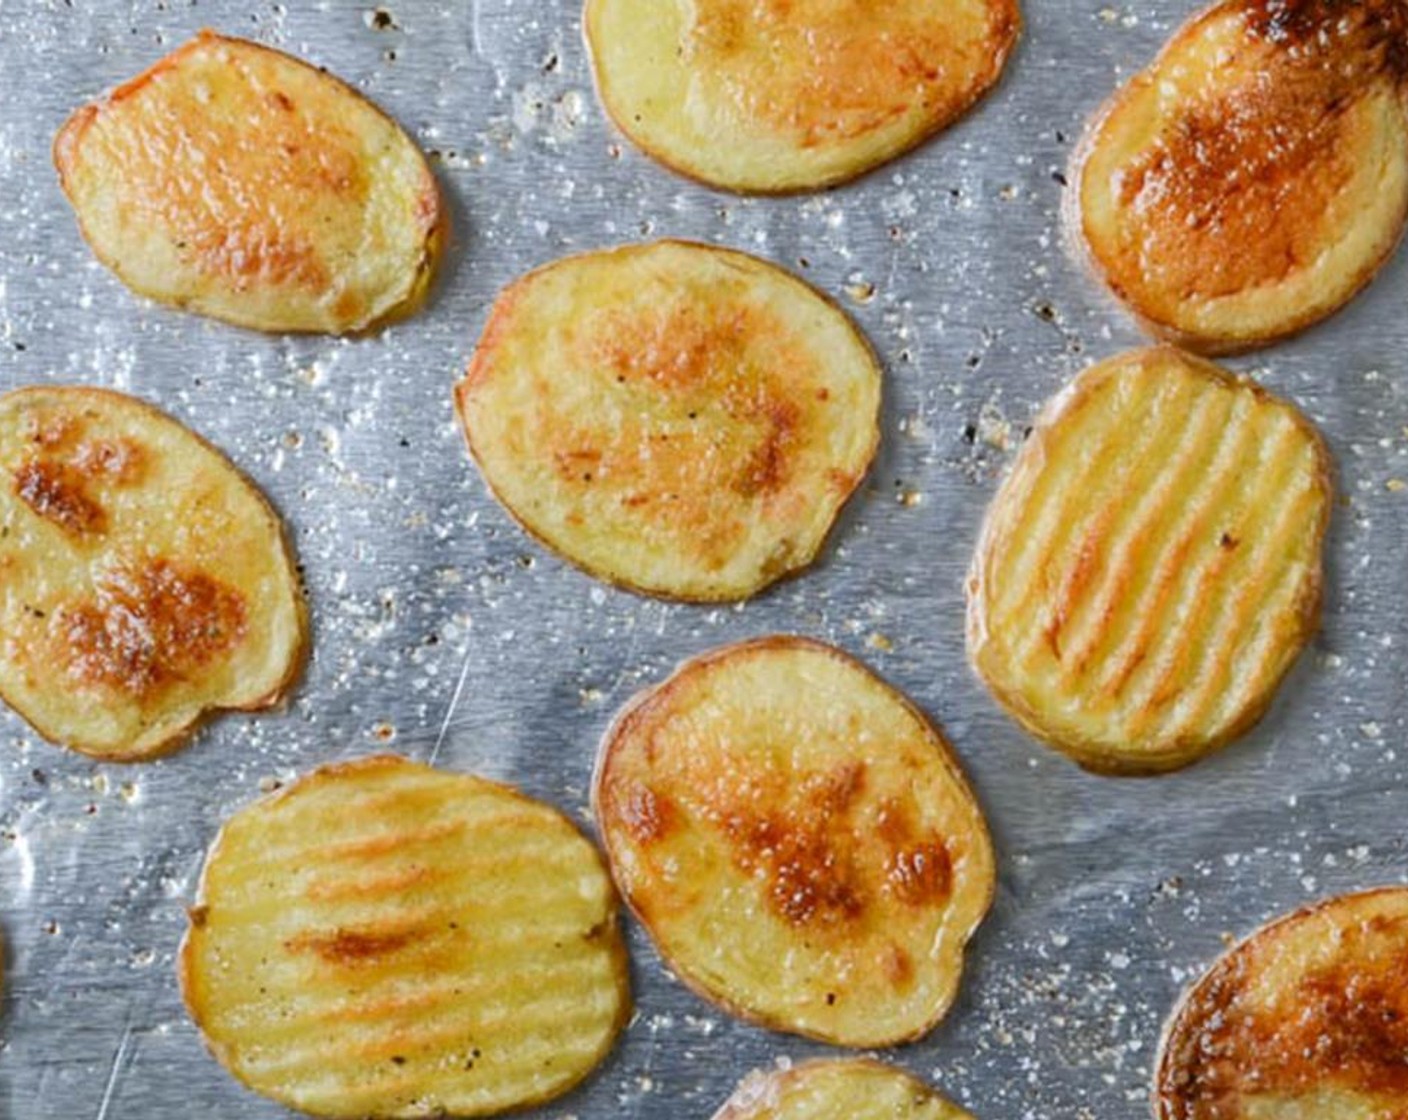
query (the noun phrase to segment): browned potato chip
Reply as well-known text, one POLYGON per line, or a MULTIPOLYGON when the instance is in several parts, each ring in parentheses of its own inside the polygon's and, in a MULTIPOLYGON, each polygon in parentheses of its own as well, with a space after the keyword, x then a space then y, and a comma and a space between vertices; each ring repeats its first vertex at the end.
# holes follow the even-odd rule
POLYGON ((773 1028, 850 1046, 882 1046, 918 1038, 942 1018, 956 994, 966 944, 990 905, 995 883, 994 855, 981 811, 947 742, 909 701, 839 650, 800 638, 776 636, 733 646, 685 663, 673 677, 628 704, 603 742, 594 787, 594 804, 615 880, 674 971, 694 990, 728 1010, 773 1028))
POLYGON ((840 508, 864 476, 877 446, 881 374, 868 344, 840 310, 790 273, 742 253, 667 240, 568 258, 527 274, 499 296, 455 400, 471 450, 494 493, 531 533, 594 575, 647 593, 700 601, 744 598, 812 562, 840 508))
POLYGON ((1093 123, 1077 157, 1071 216, 1099 273, 1155 334, 1208 354, 1244 350, 1287 336, 1333 313, 1372 279, 1400 239, 1408 212, 1408 11, 1401 0, 1223 0, 1185 23, 1153 64, 1118 90, 1093 123))
POLYGON ((921 0, 884 4, 847 0, 585 0, 584 25, 602 102, 623 131, 652 157, 703 182, 740 191, 781 192, 811 189, 849 180, 911 148, 953 122, 997 82, 1022 25, 1017 0, 921 0))
POLYGON ((815 1060, 787 1068, 749 1074, 715 1116, 713 1120, 974 1120, 971 1116, 907 1073, 871 1059, 815 1060))
POLYGON ((259 330, 344 332, 360 330, 409 312, 424 296, 445 237, 445 213, 435 179, 418 148, 392 120, 351 88, 315 67, 272 49, 207 31, 102 99, 75 112, 55 139, 54 161, 85 236, 99 258, 132 288, 153 299, 259 330))
POLYGON ((279 519, 260 493, 224 456, 162 412, 123 394, 90 388, 35 387, 0 396, 0 567, 7 591, 0 605, 0 694, 47 738, 104 759, 126 761, 148 758, 176 747, 206 711, 267 708, 282 699, 301 669, 308 630, 305 607, 279 519))
POLYGON ((1084 372, 1048 405, 989 510, 969 580, 968 648, 974 664, 998 698, 1028 729, 1091 770, 1120 773, 1156 772, 1186 765, 1247 730, 1264 714, 1281 679, 1319 623, 1322 545, 1331 507, 1330 460, 1320 436, 1292 406, 1207 362, 1166 347, 1121 354, 1084 372))
POLYGON ((1184 995, 1167 1028, 1157 1066, 1155 1110, 1156 1120, 1399 1120, 1408 1101, 1408 983, 1403 966, 1408 956, 1408 888, 1391 887, 1335 898, 1270 923, 1226 954, 1184 995))
POLYGON ((300 1110, 326 1117, 369 1118, 485 1115, 553 1099, 581 1081, 607 1054, 629 1011, 628 979, 614 891, 596 850, 562 814, 505 786, 386 755, 324 767, 230 817, 210 851, 179 960, 183 998, 216 1058, 250 1088, 300 1110))

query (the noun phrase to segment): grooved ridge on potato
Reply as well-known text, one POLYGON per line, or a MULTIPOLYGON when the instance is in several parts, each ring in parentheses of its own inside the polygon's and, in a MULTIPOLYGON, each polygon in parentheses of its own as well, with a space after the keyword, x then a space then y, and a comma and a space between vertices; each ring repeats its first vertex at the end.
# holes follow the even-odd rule
POLYGON ((989 509, 969 578, 968 647, 974 665, 1000 700, 1027 728, 1090 769, 1117 773, 1154 772, 1184 766, 1248 729, 1265 712, 1280 681, 1318 624, 1322 546, 1331 506, 1330 457, 1318 433, 1294 407, 1205 361, 1166 347, 1121 354, 1085 371, 1047 406, 989 509))
POLYGON ((883 1046, 919 1038, 941 1020, 957 992, 965 946, 990 905, 995 881, 994 858, 983 815, 947 742, 917 708, 855 661, 834 648, 801 638, 774 636, 718 650, 685 663, 668 681, 641 694, 624 709, 602 744, 592 796, 614 878, 673 970, 691 988, 730 1011, 767 1026, 847 1046, 883 1046))
POLYGON ((1268 924, 1220 958, 1184 996, 1168 1024, 1156 1066, 1154 1111, 1157 1120, 1391 1120, 1402 1115, 1408 1096, 1408 1073, 1402 1057, 1408 1049, 1408 983, 1402 962, 1408 957, 1408 890, 1399 885, 1332 898, 1268 924))
POLYGON ((881 374, 869 346, 840 309, 785 271, 745 254, 690 243, 666 241, 574 256, 540 268, 509 286, 498 298, 455 399, 471 451, 495 495, 532 534, 599 578, 651 594, 696 601, 742 599, 812 562, 840 508, 863 478, 877 447, 881 374))
POLYGON ((0 565, 6 593, 0 604, 0 694, 46 737, 97 757, 130 762, 175 748, 208 710, 267 708, 282 699, 302 666, 307 626, 304 602, 280 522, 263 497, 224 456, 172 419, 136 399, 111 391, 72 387, 32 387, 0 396, 0 565))
POLYGON ((1016 0, 912 0, 906 3, 836 0, 586 0, 584 25, 602 101, 621 129, 646 152, 675 169, 709 184, 741 191, 778 192, 812 189, 851 179, 905 151, 951 123, 997 82, 1022 24, 1016 0))
POLYGON ((445 213, 435 179, 420 151, 394 121, 348 86, 312 66, 270 48, 206 31, 112 93, 74 112, 55 139, 53 160, 91 248, 129 287, 153 299, 263 331, 343 333, 365 329, 412 311, 427 290, 445 236, 445 213))
POLYGON ((1205 353, 1233 352, 1263 345, 1295 332, 1334 312, 1372 279, 1402 236, 1408 206, 1408 9, 1401 0, 1222 0, 1185 23, 1150 67, 1127 82, 1101 110, 1079 151, 1070 199, 1070 219, 1099 274, 1156 334, 1205 353))
POLYGON ((561 813, 506 786, 382 755, 323 767, 231 816, 211 848, 178 962, 185 1003, 213 1053, 238 1079, 262 1094, 317 1116, 360 1118, 488 1115, 557 1098, 588 1075, 609 1050, 629 1011, 628 979, 614 891, 597 851, 561 813))

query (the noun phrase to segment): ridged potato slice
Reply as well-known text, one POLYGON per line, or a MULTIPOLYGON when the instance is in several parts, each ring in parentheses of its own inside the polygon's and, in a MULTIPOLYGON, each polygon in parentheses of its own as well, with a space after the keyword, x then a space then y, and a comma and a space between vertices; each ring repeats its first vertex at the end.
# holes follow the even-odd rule
POLYGON ((421 152, 397 124, 350 87, 315 67, 270 48, 206 31, 118 89, 72 114, 54 141, 54 162, 85 237, 101 261, 139 294, 247 327, 268 331, 345 333, 366 328, 412 311, 426 291, 444 240, 445 215, 436 181, 421 152))
POLYGON ((787 1068, 749 1073, 712 1120, 973 1120, 969 1114, 950 1103, 928 1086, 899 1069, 868 1059, 814 1060, 787 1068))
POLYGON ((1183 767, 1250 728, 1266 710, 1280 681, 1317 625, 1321 587, 1321 550, 1331 506, 1330 457, 1318 433, 1292 406, 1203 360, 1163 347, 1119 355, 1085 371, 1047 406, 988 512, 969 578, 968 647, 973 664, 998 698, 1025 727, 1089 769, 1114 773, 1149 773, 1183 767))
POLYGON ((1227 953, 1184 995, 1166 1030, 1156 1068, 1154 1112, 1158 1120, 1399 1120, 1408 1104, 1408 980, 1403 967, 1408 955, 1408 888, 1390 887, 1331 899, 1268 924, 1227 953))
POLYGON ((735 645, 685 663, 668 681, 641 694, 623 711, 602 744, 594 786, 594 804, 613 876, 671 968, 689 987, 734 1013, 769 1027, 848 1046, 883 1046, 919 1038, 941 1020, 957 992, 965 945, 990 906, 995 883, 994 856, 983 815, 947 742, 908 700, 837 649, 800 638, 776 636, 735 645))
POLYGON ((538 269, 512 284, 498 299, 455 398, 471 451, 496 496, 533 535, 599 578, 651 594, 698 601, 741 599, 812 562, 841 506, 863 478, 877 448, 881 374, 870 347, 839 308, 780 268, 741 253, 682 242, 666 241, 575 256, 538 269))
POLYGON ((0 601, 0 694, 47 738, 96 757, 119 761, 143 760, 176 747, 206 712, 224 709, 253 710, 275 705, 291 686, 303 664, 307 630, 306 608, 279 519, 262 495, 224 456, 170 417, 124 394, 91 388, 34 386, 0 396, 0 564, 5 592, 0 601))
POLYGON ((210 851, 178 963, 187 1008, 217 1059, 249 1088, 317 1116, 359 1118, 485 1115, 549 1100, 576 1085, 606 1056, 629 1011, 628 979, 614 891, 597 851, 561 813, 506 786, 384 755, 323 767, 229 818, 210 851))
POLYGON ((1151 66, 1125 83, 1096 118, 1078 152, 1070 217, 1098 273, 1156 334, 1207 354, 1246 350, 1294 333, 1334 312, 1371 280, 1400 239, 1408 211, 1408 14, 1401 0, 1224 0, 1185 23, 1151 66))
POLYGON ((879 4, 847 0, 585 0, 584 27, 602 101, 620 128, 645 152, 674 169, 709 184, 738 191, 772 193, 812 189, 849 180, 906 151, 953 122, 997 82, 1022 25, 1017 0, 925 0, 879 4))

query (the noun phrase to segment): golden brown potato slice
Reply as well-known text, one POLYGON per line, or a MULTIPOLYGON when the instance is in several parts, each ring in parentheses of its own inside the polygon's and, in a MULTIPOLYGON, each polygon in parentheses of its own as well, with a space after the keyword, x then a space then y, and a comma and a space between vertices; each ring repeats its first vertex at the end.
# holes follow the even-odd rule
POLYGON ((628 979, 614 891, 596 850, 561 813, 510 788, 475 777, 440 771, 390 755, 324 767, 229 818, 210 852, 180 958, 180 978, 187 1007, 217 1059, 253 1090, 316 1116, 360 1118, 486 1115, 555 1098, 583 1079, 607 1054, 629 1011, 628 979))
POLYGON ((1156 334, 1208 354, 1245 350, 1287 336, 1331 314, 1370 281, 1399 240, 1408 211, 1408 20, 1402 0, 1223 0, 1186 23, 1152 65, 1119 90, 1094 121, 1077 156, 1072 218, 1099 274, 1156 334))
POLYGON ((1399 1120, 1408 1101, 1408 974, 1408 888, 1392 887, 1334 898, 1268 924, 1221 958, 1185 995, 1168 1025, 1157 1065, 1155 1113, 1158 1120, 1399 1120))
POLYGON ((281 700, 302 667, 307 627, 305 605, 279 520, 261 494, 224 456, 162 412, 123 394, 88 387, 23 388, 0 397, 0 566, 6 592, 0 604, 0 694, 46 737, 98 758, 137 761, 174 749, 206 711, 267 708, 281 700))
POLYGON ((903 1071, 870 1059, 814 1060, 788 1068, 748 1074, 713 1120, 974 1120, 968 1113, 950 1103, 928 1086, 903 1071))
POLYGON ((338 79, 281 52, 207 31, 102 99, 75 112, 56 137, 53 159, 84 234, 99 258, 137 293, 261 331, 358 331, 412 310, 427 290, 445 235, 445 216, 435 180, 416 144, 386 115, 338 79))
POLYGON ((973 663, 999 699, 1027 728, 1089 769, 1115 773, 1153 773, 1186 765, 1250 728, 1266 710, 1281 679, 1317 625, 1321 584, 1321 547, 1331 508, 1330 460, 1319 435, 1292 406, 1207 362, 1166 347, 1123 354, 1086 370, 1047 407, 989 510, 969 579, 968 646, 973 663))
POLYGON ((667 240, 568 258, 527 274, 499 296, 455 400, 470 448, 495 494, 531 533, 594 575, 643 592, 689 600, 743 599, 813 560, 841 506, 864 476, 877 446, 881 374, 871 350, 844 313, 808 286, 777 267, 740 253, 667 240))
POLYGON ((956 119, 997 82, 1022 25, 1017 0, 924 0, 880 4, 851 0, 585 0, 584 27, 601 98, 619 127, 650 156, 705 183, 739 191, 772 193, 812 189, 849 180, 910 149, 956 119))
POLYGON ((671 967, 687 985, 728 1010, 764 1025, 843 1045, 880 1047, 921 1037, 943 1017, 957 992, 966 944, 990 905, 995 883, 994 857, 984 818, 947 742, 911 703, 841 651, 802 638, 774 636, 722 649, 684 664, 672 678, 636 698, 623 712, 601 746, 593 802, 615 879, 671 967))

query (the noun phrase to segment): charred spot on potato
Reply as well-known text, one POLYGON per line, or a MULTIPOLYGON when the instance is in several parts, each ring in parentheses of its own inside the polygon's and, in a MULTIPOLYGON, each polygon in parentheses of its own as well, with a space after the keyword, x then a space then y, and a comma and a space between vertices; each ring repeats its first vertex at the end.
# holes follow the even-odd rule
POLYGON ((116 567, 96 583, 93 599, 63 606, 54 616, 52 630, 70 675, 79 682, 111 688, 144 699, 171 682, 183 680, 245 638, 248 607, 243 594, 203 572, 184 568, 173 561, 158 559, 139 566, 116 567))
POLYGON ((1221 958, 1191 991, 1177 1013, 1161 1058, 1157 1081, 1161 1120, 1213 1120, 1224 1115, 1239 1116, 1256 1099, 1292 1101, 1332 1089, 1354 1100, 1400 1100, 1408 1091, 1408 982, 1401 967, 1408 944, 1408 921, 1396 888, 1337 898, 1265 928, 1221 958))
POLYGON ((69 533, 79 536, 101 533, 107 524, 104 508, 84 492, 82 476, 66 465, 50 459, 36 458, 24 462, 14 474, 14 491, 34 513, 69 533))

